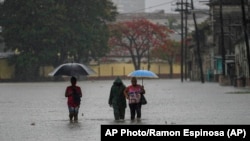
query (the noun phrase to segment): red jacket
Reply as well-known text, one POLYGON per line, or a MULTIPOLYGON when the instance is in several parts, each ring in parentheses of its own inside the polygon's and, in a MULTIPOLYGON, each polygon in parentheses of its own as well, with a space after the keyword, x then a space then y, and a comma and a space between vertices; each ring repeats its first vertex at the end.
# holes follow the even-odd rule
MULTIPOLYGON (((68 101, 67 102, 68 106, 72 107, 76 107, 80 105, 76 103, 75 103, 72 95, 73 93, 73 87, 72 86, 68 86, 66 89, 65 94, 66 97, 68 97, 68 101)), ((76 89, 78 95, 79 93, 80 97, 82 97, 82 92, 80 87, 78 86, 74 86, 76 89)))

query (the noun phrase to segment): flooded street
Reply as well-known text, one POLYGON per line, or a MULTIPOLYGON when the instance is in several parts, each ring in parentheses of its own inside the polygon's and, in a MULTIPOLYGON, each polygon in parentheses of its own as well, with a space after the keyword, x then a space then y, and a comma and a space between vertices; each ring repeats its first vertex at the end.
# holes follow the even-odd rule
MULTIPOLYGON (((82 102, 79 114, 79 123, 70 123, 68 119, 68 111, 66 101, 64 95, 65 87, 71 84, 67 82, 17 83, 0 83, 0 113, 0 141, 70 141, 77 140, 100 141, 100 125, 105 124, 250 124, 250 94, 240 93, 235 94, 231 92, 247 91, 247 89, 239 88, 235 88, 231 86, 221 86, 217 83, 182 82, 178 79, 171 80, 165 79, 144 79, 143 83, 146 91, 146 97, 149 103, 142 107, 142 118, 141 122, 130 122, 130 115, 128 106, 126 110, 125 122, 114 122, 113 109, 108 104, 109 93, 113 80, 97 80, 79 81, 78 85, 82 88, 83 94, 82 102)), ((123 81, 127 85, 131 84, 129 79, 123 81)), ((137 83, 141 83, 140 78, 137 83)))

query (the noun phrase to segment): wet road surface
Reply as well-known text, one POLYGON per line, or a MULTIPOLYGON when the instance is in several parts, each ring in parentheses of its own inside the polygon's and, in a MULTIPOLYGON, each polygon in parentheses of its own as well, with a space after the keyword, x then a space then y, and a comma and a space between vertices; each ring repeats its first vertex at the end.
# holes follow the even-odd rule
MULTIPOLYGON (((77 140, 100 141, 100 125, 105 124, 195 124, 250 124, 250 94, 240 92, 249 90, 245 88, 235 88, 231 86, 221 86, 217 83, 182 82, 178 79, 171 80, 165 79, 144 79, 143 83, 146 90, 146 97, 149 103, 142 107, 142 120, 139 122, 131 122, 129 119, 130 115, 128 106, 124 122, 114 122, 113 111, 108 104, 108 99, 110 88, 113 82, 112 80, 101 80, 95 81, 91 80, 85 81, 79 81, 78 84, 82 88, 83 94, 82 103, 79 114, 79 123, 70 123, 68 119, 68 111, 64 94, 65 89, 69 82, 53 82, 31 83, 0 83, 0 113, 0 141, 69 141, 77 140)), ((123 81, 127 85, 131 84, 129 79, 123 81)), ((138 79, 138 83, 142 82, 138 79)))

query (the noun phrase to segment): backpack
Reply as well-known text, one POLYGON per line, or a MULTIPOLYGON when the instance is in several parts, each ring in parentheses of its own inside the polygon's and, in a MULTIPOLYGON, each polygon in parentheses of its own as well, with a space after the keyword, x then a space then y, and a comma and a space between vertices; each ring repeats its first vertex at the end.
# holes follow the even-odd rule
POLYGON ((80 105, 81 99, 80 95, 77 93, 77 88, 76 87, 72 87, 73 93, 73 101, 78 105, 80 105))

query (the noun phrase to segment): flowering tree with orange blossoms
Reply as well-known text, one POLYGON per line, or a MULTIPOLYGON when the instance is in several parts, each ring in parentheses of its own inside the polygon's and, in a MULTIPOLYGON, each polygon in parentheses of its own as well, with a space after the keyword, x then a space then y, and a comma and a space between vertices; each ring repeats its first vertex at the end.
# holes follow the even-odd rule
POLYGON ((141 59, 146 56, 148 60, 149 58, 149 53, 153 48, 157 48, 165 45, 169 39, 169 34, 171 31, 165 26, 155 24, 146 19, 142 18, 140 19, 134 19, 129 21, 125 21, 116 23, 110 25, 110 33, 109 46, 111 47, 111 51, 116 52, 116 54, 119 54, 124 53, 131 57, 135 70, 136 70, 140 69, 141 65, 141 59))
POLYGON ((180 42, 174 41, 175 40, 170 40, 164 45, 153 48, 153 50, 151 52, 151 56, 158 59, 164 60, 168 62, 170 67, 170 78, 174 77, 173 76, 173 67, 174 63, 179 62, 180 58, 180 54, 181 46, 180 42))

